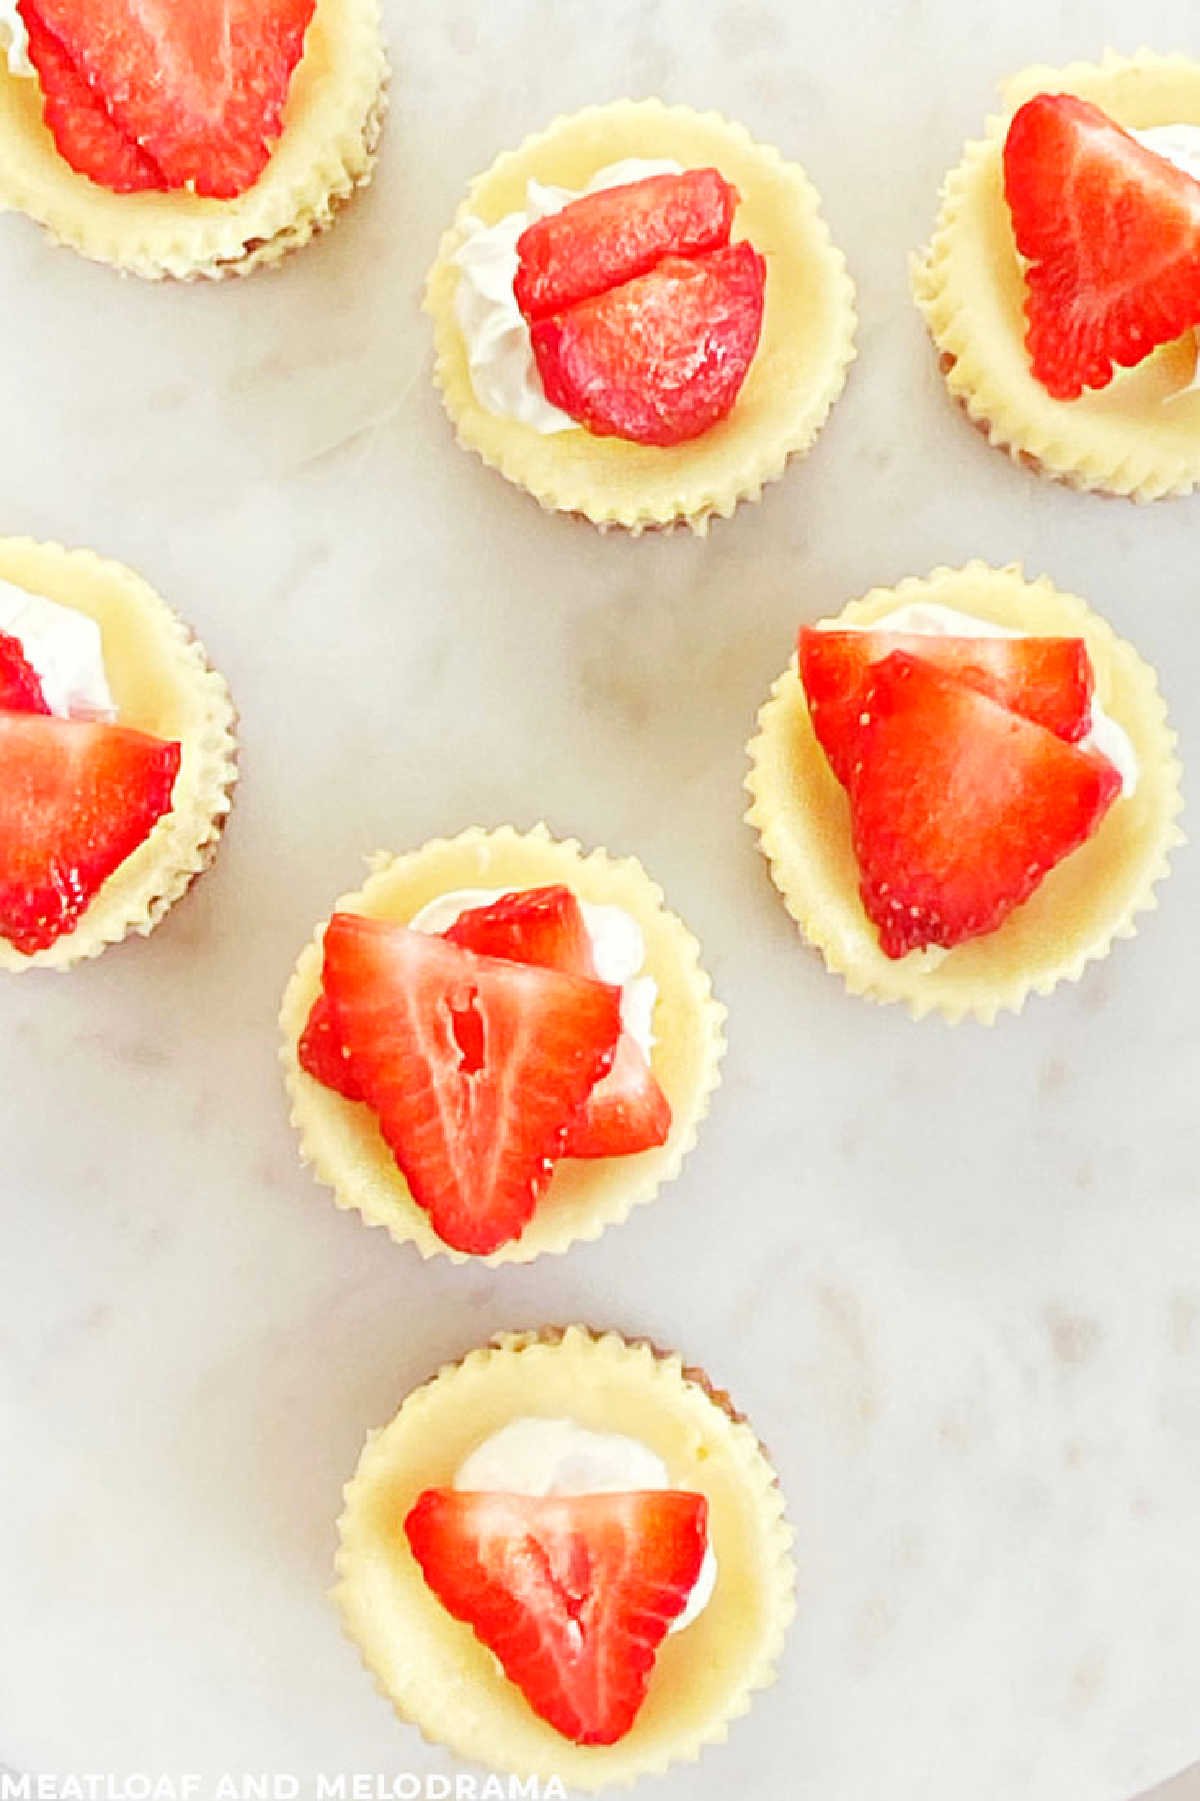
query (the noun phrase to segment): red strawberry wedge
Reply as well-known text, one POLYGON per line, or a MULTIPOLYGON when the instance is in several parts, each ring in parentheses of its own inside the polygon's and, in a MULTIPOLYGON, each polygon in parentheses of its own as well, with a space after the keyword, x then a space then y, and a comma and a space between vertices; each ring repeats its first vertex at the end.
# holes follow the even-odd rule
POLYGON ((1093 672, 1083 639, 1043 637, 959 637, 879 631, 834 630, 804 627, 799 635, 798 662, 814 730, 840 782, 847 785, 857 756, 864 696, 874 665, 899 650, 943 671, 1070 743, 1084 736, 1090 728, 1093 672))
POLYGON ((538 1715, 569 1741, 582 1745, 613 1745, 629 1732, 645 1699, 657 1653, 671 1625, 682 1612, 702 1567, 707 1541, 707 1501, 702 1495, 673 1491, 620 1493, 551 1498, 435 1489, 424 1491, 404 1521, 408 1542, 430 1588, 453 1617, 471 1627, 538 1715))
POLYGON ((332 1006, 327 996, 322 991, 314 1003, 298 1044, 298 1060, 302 1069, 316 1080, 348 1100, 356 1102, 363 1100, 362 1089, 352 1069, 348 1052, 341 1042, 332 1006))
POLYGON ((578 900, 569 888, 559 885, 509 893, 494 903, 465 911, 444 935, 448 941, 478 954, 533 964, 593 979, 596 975, 590 940, 578 900))
MULTIPOLYGON (((596 977, 591 944, 578 900, 568 888, 556 886, 510 893, 493 903, 467 911, 443 934, 447 941, 480 955, 536 965, 588 978, 596 977)), ((665 1143, 673 1120, 669 1103, 636 1041, 622 1030, 610 1072, 596 1084, 570 1126, 561 1156, 591 1160, 635 1154, 665 1143)), ((298 1046, 300 1066, 314 1078, 352 1102, 365 1098, 348 1054, 340 1041, 332 1005, 322 992, 314 1004, 298 1046)))
POLYGON ((578 1109, 611 1065, 620 1030, 620 991, 597 982, 526 964, 482 957, 440 938, 381 921, 335 914, 325 934, 324 988, 353 1073, 412 1192, 444 1243, 464 1253, 487 1255, 519 1236, 530 1220, 578 1109))
POLYGON ((865 693, 859 755, 848 790, 864 908, 879 930, 881 948, 892 959, 929 945, 951 948, 997 927, 1035 891, 1049 871, 1092 836, 1120 791, 1120 775, 1103 755, 1071 745, 919 659, 898 651, 875 667, 865 693))
POLYGON ((39 676, 26 657, 21 641, 11 635, 0 633, 0 710, 41 714, 49 713, 39 676))
MULTIPOLYGON (((511 893, 488 905, 466 911, 443 935, 449 942, 482 955, 535 964, 594 979, 595 973, 590 941, 579 905, 571 891, 561 886, 511 893)), ((323 992, 314 1004, 298 1045, 299 1064, 310 1075, 348 1100, 359 1101, 364 1097, 337 1032, 332 1006, 323 992)))
POLYGON ((112 192, 123 193, 165 189, 170 185, 152 157, 122 131, 57 36, 44 23, 36 0, 19 0, 27 32, 30 58, 37 72, 44 100, 44 120, 64 160, 76 171, 112 192))
POLYGON ((1200 183, 1139 143, 1097 107, 1074 96, 1042 94, 1027 102, 1012 119, 1004 150, 1004 180, 1017 246, 1027 261, 1027 344, 1034 374, 1055 399, 1070 400, 1111 383, 1115 366, 1135 366, 1156 348, 1200 324, 1200 183))
MULTIPOLYGON (((584 976, 595 977, 591 942, 578 900, 570 890, 561 886, 512 893, 492 905, 466 912, 444 936, 480 954, 526 961, 584 976)), ((594 1087, 569 1130, 563 1156, 592 1159, 635 1154, 665 1143, 671 1127, 671 1108, 642 1051, 628 1032, 622 1031, 611 1071, 594 1087)))
MULTIPOLYGON (((258 181, 280 134, 285 103, 316 5, 311 0, 137 0, 21 0, 22 14, 34 28, 45 60, 45 29, 128 146, 141 151, 162 179, 155 184, 217 198, 234 198, 258 181)), ((47 119, 64 154, 79 152, 79 136, 103 137, 93 111, 86 130, 63 123, 70 96, 58 64, 47 77, 58 86, 47 119)))
POLYGON ((519 266, 513 289, 521 312, 530 322, 557 313, 650 271, 663 257, 700 255, 729 243, 738 194, 713 167, 676 174, 661 174, 582 197, 528 227, 517 243, 519 266))
POLYGON ((595 1086, 568 1133, 563 1156, 581 1159, 596 1159, 636 1154, 666 1143, 673 1119, 670 1105, 642 1050, 628 1032, 622 1032, 611 1072, 595 1086))
POLYGON ((31 713, 0 713, 0 934, 27 956, 46 949, 74 926, 105 880, 144 842, 159 819, 168 811, 180 763, 180 747, 119 726, 57 719, 31 713))
POLYGON ((702 435, 731 411, 759 344, 763 319, 766 264, 750 244, 743 241, 694 258, 665 257, 648 273, 532 325, 530 335, 546 398, 597 436, 617 436, 644 445, 669 447, 702 435))

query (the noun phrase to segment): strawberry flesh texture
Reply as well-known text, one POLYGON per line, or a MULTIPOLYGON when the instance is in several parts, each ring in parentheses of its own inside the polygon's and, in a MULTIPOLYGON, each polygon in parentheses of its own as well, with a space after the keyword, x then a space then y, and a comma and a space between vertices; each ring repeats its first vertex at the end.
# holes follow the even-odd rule
MULTIPOLYGON (((580 905, 571 890, 562 886, 511 893, 494 904, 467 912, 445 933, 447 938, 481 954, 532 962, 582 976, 596 976, 591 944, 580 905)), ((596 1159, 634 1154, 665 1143, 671 1124, 671 1108, 638 1043, 623 1029, 611 1071, 595 1086, 570 1128, 562 1155, 573 1158, 596 1159)))
POLYGON ((0 632, 0 710, 48 715, 50 710, 45 700, 40 678, 25 654, 21 641, 15 637, 0 632))
POLYGON ((961 637, 874 631, 843 631, 804 627, 799 634, 798 662, 813 728, 840 783, 847 786, 857 758, 864 697, 874 666, 898 650, 939 669, 1068 742, 1076 742, 1090 730, 1093 675, 1086 647, 1082 639, 1042 637, 961 637))
POLYGON ((1042 94, 1027 102, 1013 118, 1004 148, 1004 181, 1017 247, 1027 262, 1027 345, 1034 375, 1055 399, 1070 400, 1111 383, 1115 366, 1136 366, 1156 348, 1200 325, 1200 183, 1132 138, 1096 106, 1074 96, 1042 94))
POLYGON ((538 1715, 569 1741, 582 1745, 613 1745, 630 1731, 646 1697, 657 1653, 671 1625, 682 1613, 702 1567, 707 1541, 707 1501, 699 1494, 665 1491, 543 1497, 433 1489, 423 1492, 405 1519, 406 1538, 429 1586, 453 1617, 471 1627, 538 1715))
POLYGON ((180 747, 119 726, 58 719, 31 713, 0 713, 0 934, 27 956, 46 949, 74 926, 105 880, 142 844, 169 807, 181 757, 180 747))
MULTIPOLYGON (((131 7, 127 0, 21 0, 23 17, 35 19, 58 42, 81 87, 72 90, 81 107, 84 87, 132 150, 140 151, 161 179, 140 184, 178 189, 187 186, 203 197, 234 198, 258 181, 280 134, 289 87, 315 7, 315 0, 150 0, 131 7)), ((46 115, 64 156, 95 135, 98 159, 113 153, 89 105, 91 120, 75 128, 46 115)), ((59 86, 56 115, 69 106, 71 91, 59 86)))
MULTIPOLYGON (((481 908, 468 909, 443 935, 448 942, 483 955, 549 967, 595 980, 596 975, 589 938, 579 905, 571 891, 562 886, 509 894, 481 908)), ((299 1062, 306 1072, 347 1099, 358 1102, 364 1098, 346 1050, 339 1042, 333 1009, 323 992, 314 1004, 299 1044, 299 1062)))
POLYGON ((671 447, 702 435, 730 413, 756 352, 763 325, 766 262, 746 241, 695 258, 664 257, 651 272, 530 327, 534 355, 547 399, 598 436, 615 436, 648 446, 671 447))
POLYGON ((949 948, 994 930, 1036 890, 1048 872, 1093 835, 1122 788, 1119 773, 1104 756, 1065 742, 921 660, 898 651, 875 667, 865 694, 859 753, 848 790, 863 904, 890 959, 932 944, 949 948))
POLYGON ((59 152, 72 169, 113 193, 127 193, 166 189, 169 185, 157 163, 135 142, 126 136, 115 122, 99 95, 91 88, 59 38, 45 24, 34 0, 20 0, 20 9, 27 29, 30 59, 37 72, 44 99, 44 119, 59 152))
POLYGON ((727 245, 739 196, 714 168, 702 168, 678 174, 661 174, 578 198, 560 211, 529 225, 517 243, 519 263, 513 290, 519 307, 528 322, 556 314, 649 272, 666 256, 693 256, 727 245))
MULTIPOLYGON (((561 886, 509 893, 494 903, 466 911, 444 935, 448 941, 483 955, 539 965, 590 978, 596 977, 591 943, 578 901, 569 889, 561 886)), ((671 1108, 638 1043, 623 1029, 610 1072, 596 1084, 569 1129, 562 1156, 580 1159, 595 1159, 636 1154, 667 1142, 672 1120, 671 1108)), ((352 1102, 364 1099, 348 1054, 339 1041, 332 1008, 323 992, 316 1000, 299 1043, 299 1062, 308 1074, 352 1102)))
POLYGON ((572 1159, 598 1159, 635 1154, 666 1144, 672 1121, 671 1107, 639 1044, 623 1030, 610 1073, 595 1086, 568 1133, 563 1155, 572 1159))
POLYGON ((620 1031, 620 991, 601 983, 531 965, 480 957, 439 937, 358 916, 335 915, 325 934, 324 987, 356 1080, 416 1200, 445 1244, 465 1253, 487 1255, 519 1236, 532 1216, 583 1100, 611 1065, 620 1031))
POLYGON ((450 942, 482 955, 533 964, 596 980, 591 942, 579 903, 570 889, 558 885, 508 893, 493 903, 467 910, 443 935, 450 942))
POLYGON ((322 991, 314 1003, 298 1044, 298 1060, 302 1069, 320 1083, 350 1101, 358 1102, 363 1099, 362 1089, 353 1071, 349 1055, 339 1036, 333 1008, 327 996, 322 991))

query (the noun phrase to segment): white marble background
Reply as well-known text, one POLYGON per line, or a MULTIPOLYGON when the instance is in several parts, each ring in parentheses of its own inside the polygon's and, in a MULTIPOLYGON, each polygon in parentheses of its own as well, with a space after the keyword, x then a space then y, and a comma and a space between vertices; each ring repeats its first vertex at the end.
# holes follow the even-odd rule
POLYGON ((394 106, 376 186, 330 237, 275 276, 221 289, 147 289, 50 249, 24 220, 0 220, 0 528, 93 545, 140 566, 200 630, 244 711, 244 786, 220 864, 159 935, 70 977, 9 982, 0 994, 5 1233, 0 1321, 0 1762, 18 1770, 388 1772, 452 1767, 394 1721, 341 1639, 326 1598, 339 1493, 364 1437, 432 1367, 503 1326, 582 1318, 674 1342, 731 1388, 774 1448, 798 1531, 802 1603, 780 1682, 722 1749, 660 1785, 663 1801, 793 1793, 823 1801, 1122 1801, 1200 1756, 1200 1254, 1195 855, 1181 853, 1160 914, 1088 980, 994 1029, 949 1030, 851 1000, 796 940, 741 822, 744 741, 796 628, 872 584, 969 557, 1017 559, 1088 596, 1159 665, 1191 765, 1200 762, 1195 501, 1140 511, 1040 484, 989 450, 946 402, 906 286, 906 258, 931 227, 939 181, 1012 69, 1139 42, 1196 49, 1191 0, 1010 0, 1006 7, 899 0, 830 8, 778 0, 393 0, 394 106), (426 1265, 336 1212, 298 1165, 277 1078, 274 1011, 294 953, 367 852, 482 823, 543 817, 559 831, 640 855, 700 935, 732 1021, 725 1085, 683 1181, 628 1226, 562 1260, 497 1274, 426 1265), (454 447, 431 387, 421 279, 468 177, 557 111, 628 92, 722 108, 808 166, 861 288, 861 359, 816 455, 709 541, 623 542, 550 518, 454 447))

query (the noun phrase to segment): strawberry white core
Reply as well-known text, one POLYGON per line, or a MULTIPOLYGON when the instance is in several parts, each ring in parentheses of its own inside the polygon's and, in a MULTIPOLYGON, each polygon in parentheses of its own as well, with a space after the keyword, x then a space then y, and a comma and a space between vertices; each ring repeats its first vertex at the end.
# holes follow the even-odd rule
POLYGON ((117 713, 106 675, 100 629, 91 616, 0 580, 0 632, 17 639, 40 681, 46 704, 55 717, 115 721, 117 713))
POLYGON ((514 287, 518 267, 517 242, 530 224, 557 212, 582 195, 643 180, 656 174, 682 174, 682 165, 670 160, 628 159, 601 169, 584 189, 576 191, 528 181, 525 211, 512 212, 490 227, 473 217, 466 221, 465 239, 453 258, 461 273, 455 296, 455 314, 466 344, 469 370, 477 399, 491 413, 527 425, 544 436, 579 428, 578 422, 547 400, 534 358, 529 328, 515 300, 514 287))
MULTIPOLYGON (((622 1434, 596 1432, 566 1418, 519 1417, 477 1445, 457 1471, 452 1486, 461 1491, 508 1493, 542 1497, 667 1490, 673 1486, 667 1466, 655 1452, 639 1440, 622 1434)), ((670 1627, 672 1634, 693 1623, 711 1600, 717 1578, 717 1562, 710 1543, 686 1607, 670 1627)))

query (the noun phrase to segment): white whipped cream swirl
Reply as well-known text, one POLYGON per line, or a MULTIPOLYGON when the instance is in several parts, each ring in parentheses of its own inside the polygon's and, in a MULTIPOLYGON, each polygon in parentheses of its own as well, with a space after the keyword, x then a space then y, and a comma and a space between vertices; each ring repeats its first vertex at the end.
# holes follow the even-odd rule
POLYGON ((35 76, 36 72, 29 56, 27 29, 18 7, 18 0, 0 0, 0 51, 6 55, 9 73, 14 76, 26 78, 35 76))
POLYGON ((46 705, 56 717, 115 720, 117 713, 106 675, 100 629, 92 617, 0 579, 0 633, 16 638, 40 681, 46 705))

